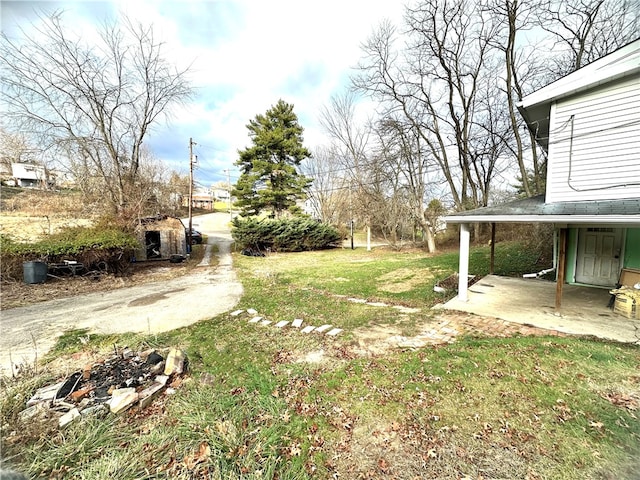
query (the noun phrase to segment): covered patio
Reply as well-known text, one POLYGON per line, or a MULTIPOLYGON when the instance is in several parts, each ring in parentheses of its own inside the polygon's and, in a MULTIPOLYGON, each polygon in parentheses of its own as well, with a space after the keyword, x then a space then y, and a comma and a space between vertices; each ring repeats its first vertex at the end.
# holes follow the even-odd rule
POLYGON ((640 342, 640 320, 628 319, 608 308, 610 296, 608 289, 569 285, 564 285, 563 294, 562 309, 558 310, 555 305, 556 283, 538 279, 524 279, 488 275, 468 288, 466 300, 456 297, 437 308, 467 312, 483 316, 493 317, 508 321, 571 334, 586 335, 623 342, 634 343, 640 342))

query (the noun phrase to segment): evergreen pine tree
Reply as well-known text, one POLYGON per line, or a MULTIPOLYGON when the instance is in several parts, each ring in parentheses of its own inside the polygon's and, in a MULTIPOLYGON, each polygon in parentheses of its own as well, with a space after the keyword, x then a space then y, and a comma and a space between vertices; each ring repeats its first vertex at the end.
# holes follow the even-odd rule
POLYGON ((240 207, 242 216, 258 215, 261 211, 270 211, 270 217, 280 217, 283 211, 295 212, 299 210, 295 202, 306 197, 305 191, 313 181, 299 173, 297 168, 304 159, 312 157, 310 151, 303 146, 303 129, 299 124, 292 105, 281 100, 263 115, 259 114, 246 125, 253 145, 239 152, 239 159, 235 164, 241 168, 241 175, 231 194, 237 198, 236 205, 240 207))

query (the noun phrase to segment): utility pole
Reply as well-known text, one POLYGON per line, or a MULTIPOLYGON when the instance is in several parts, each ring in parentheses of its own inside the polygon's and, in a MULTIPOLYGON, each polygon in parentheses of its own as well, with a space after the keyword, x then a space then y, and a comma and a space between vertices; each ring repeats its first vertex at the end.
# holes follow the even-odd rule
POLYGON ((187 252, 191 254, 192 244, 192 214, 193 192, 193 146, 195 143, 190 137, 189 144, 189 164, 190 168, 189 189, 189 200, 188 211, 189 223, 187 239, 188 243, 187 248, 187 252))

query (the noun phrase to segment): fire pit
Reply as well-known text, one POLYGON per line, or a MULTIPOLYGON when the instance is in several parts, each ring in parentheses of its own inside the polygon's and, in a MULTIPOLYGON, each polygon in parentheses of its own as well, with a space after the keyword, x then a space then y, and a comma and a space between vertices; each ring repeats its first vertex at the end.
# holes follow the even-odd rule
POLYGON ((39 389, 27 403, 28 408, 19 414, 23 420, 30 418, 46 409, 60 413, 59 424, 62 427, 84 414, 102 412, 120 413, 132 407, 144 408, 152 402, 154 398, 169 386, 179 383, 178 378, 186 372, 188 364, 185 354, 178 349, 171 349, 166 358, 155 350, 135 352, 126 347, 120 350, 114 348, 114 354, 108 358, 87 366, 81 371, 77 371, 58 383, 39 389))

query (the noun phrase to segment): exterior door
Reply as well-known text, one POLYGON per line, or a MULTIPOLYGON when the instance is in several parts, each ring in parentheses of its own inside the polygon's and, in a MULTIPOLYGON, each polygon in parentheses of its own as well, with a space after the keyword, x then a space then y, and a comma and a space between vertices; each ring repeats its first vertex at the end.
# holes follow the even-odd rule
POLYGON ((577 283, 604 286, 615 286, 618 280, 620 270, 623 230, 618 228, 608 228, 591 227, 579 229, 578 238, 577 261, 575 279, 577 283))
POLYGON ((145 234, 146 251, 146 255, 147 259, 161 258, 161 238, 160 231, 146 231, 145 234))

